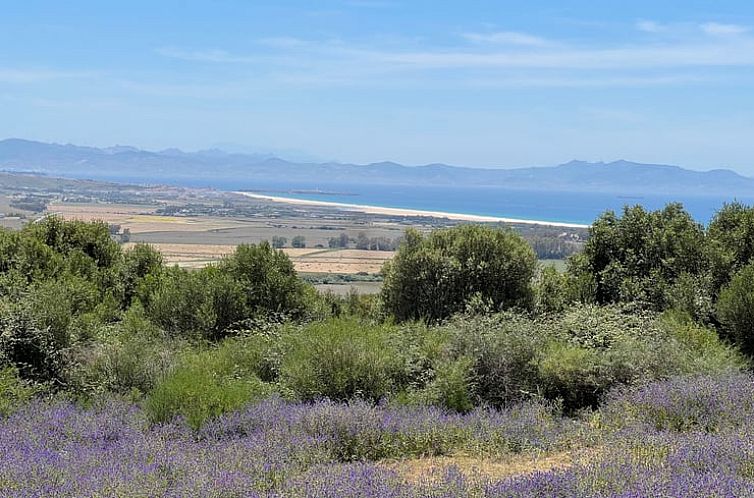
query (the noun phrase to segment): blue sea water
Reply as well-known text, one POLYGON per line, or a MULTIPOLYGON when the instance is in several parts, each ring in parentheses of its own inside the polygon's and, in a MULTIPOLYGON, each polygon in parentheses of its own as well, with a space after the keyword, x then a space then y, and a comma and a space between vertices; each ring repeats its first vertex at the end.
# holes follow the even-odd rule
MULTIPOLYGON (((557 222, 588 224, 606 210, 621 211, 624 206, 640 204, 649 209, 658 209, 670 202, 681 202, 696 220, 707 224, 724 203, 736 200, 754 205, 754 192, 751 197, 738 199, 715 196, 660 194, 623 196, 611 193, 586 193, 580 192, 517 190, 498 187, 469 187, 413 185, 333 184, 325 182, 317 184, 261 183, 248 179, 229 179, 225 178, 182 179, 171 183, 194 187, 210 187, 226 191, 243 190, 283 197, 385 207, 412 209, 557 222)), ((141 181, 136 178, 109 178, 118 181, 141 181)))

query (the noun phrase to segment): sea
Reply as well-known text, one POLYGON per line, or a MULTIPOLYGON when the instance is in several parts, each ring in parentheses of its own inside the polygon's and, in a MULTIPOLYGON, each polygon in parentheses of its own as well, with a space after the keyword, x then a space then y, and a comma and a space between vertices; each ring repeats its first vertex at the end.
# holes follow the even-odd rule
POLYGON ((737 201, 754 206, 754 191, 750 197, 738 198, 724 197, 720 195, 685 195, 656 193, 643 195, 622 195, 614 193, 595 193, 507 189, 503 187, 466 186, 345 184, 315 183, 258 182, 250 179, 207 178, 153 179, 126 177, 107 177, 113 181, 147 183, 169 183, 190 187, 207 187, 229 191, 244 191, 288 198, 396 208, 446 212, 453 213, 590 225, 599 215, 608 210, 619 212, 626 206, 641 205, 650 210, 660 209, 670 202, 681 202, 689 213, 700 223, 707 224, 724 204, 737 201))

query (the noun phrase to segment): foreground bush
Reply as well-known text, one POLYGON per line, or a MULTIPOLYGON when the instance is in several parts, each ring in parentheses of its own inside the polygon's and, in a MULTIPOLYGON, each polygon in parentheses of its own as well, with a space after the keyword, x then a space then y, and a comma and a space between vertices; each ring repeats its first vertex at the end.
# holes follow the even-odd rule
POLYGON ((151 391, 146 401, 146 411, 151 423, 166 423, 177 417, 183 418, 190 427, 197 429, 210 419, 239 408, 253 400, 271 394, 272 389, 257 378, 250 375, 236 376, 235 366, 222 356, 209 353, 188 354, 175 369, 151 391))
POLYGON ((387 311, 391 313, 399 320, 415 319, 438 320, 463 311, 473 298, 493 310, 529 306, 531 298, 530 284, 536 270, 537 260, 532 248, 518 235, 509 231, 473 225, 465 225, 437 231, 425 236, 416 231, 407 231, 405 239, 393 260, 386 265, 382 297, 387 311))
POLYGON ((722 289, 717 305, 717 315, 725 330, 733 340, 746 354, 754 355, 754 261, 733 276, 730 283, 722 289))
POLYGON ((571 410, 597 405, 606 392, 616 386, 637 384, 678 375, 740 371, 747 364, 739 353, 720 341, 715 332, 699 326, 682 317, 650 315, 639 316, 623 313, 617 308, 584 307, 572 309, 561 315, 535 319, 508 314, 490 317, 456 318, 442 328, 448 339, 444 342, 445 354, 453 358, 471 358, 472 364, 468 377, 474 404, 485 403, 494 406, 505 406, 513 402, 533 396, 563 400, 566 409, 571 410))
POLYGON ((327 398, 335 400, 345 400, 360 398, 375 401, 385 398, 396 392, 404 374, 404 355, 399 346, 399 333, 394 326, 369 324, 350 319, 341 319, 312 324, 285 336, 286 349, 282 362, 280 374, 283 385, 292 391, 297 398, 304 400, 327 398))
POLYGON ((6 416, 18 409, 22 407, 31 400, 35 393, 36 389, 19 378, 17 370, 11 367, 0 367, 0 417, 6 416))

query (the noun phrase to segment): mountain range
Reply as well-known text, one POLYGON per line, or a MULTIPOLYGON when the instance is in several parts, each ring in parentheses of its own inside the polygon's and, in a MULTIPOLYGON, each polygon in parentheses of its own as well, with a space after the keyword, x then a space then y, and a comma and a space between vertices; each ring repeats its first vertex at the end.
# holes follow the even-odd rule
POLYGON ((230 153, 219 149, 190 152, 173 149, 150 151, 128 146, 118 146, 103 148, 54 144, 18 139, 0 140, 0 169, 7 171, 20 171, 74 178, 196 185, 203 182, 208 186, 227 185, 236 180, 245 185, 285 184, 292 186, 367 184, 383 185, 490 186, 521 190, 616 193, 622 195, 658 194, 735 196, 754 197, 754 180, 727 169, 696 171, 668 165, 634 163, 629 161, 597 162, 571 161, 562 165, 508 169, 485 169, 433 164, 421 166, 407 166, 391 162, 381 162, 363 165, 332 162, 322 163, 293 162, 263 154, 230 153))

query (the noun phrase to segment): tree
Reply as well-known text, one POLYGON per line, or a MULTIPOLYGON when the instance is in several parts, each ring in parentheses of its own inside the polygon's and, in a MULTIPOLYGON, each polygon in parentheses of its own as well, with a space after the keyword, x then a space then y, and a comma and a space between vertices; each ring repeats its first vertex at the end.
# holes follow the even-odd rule
POLYGON ((590 235, 581 256, 573 260, 569 271, 578 280, 584 280, 584 276, 591 276, 594 285, 595 299, 597 303, 638 302, 656 309, 665 309, 669 302, 668 291, 682 275, 702 276, 708 270, 709 261, 704 230, 679 204, 669 204, 662 210, 649 212, 638 206, 624 208, 621 218, 611 211, 599 216, 590 229, 590 235))
POLYGON ((266 241, 256 245, 239 245, 234 253, 220 263, 219 268, 233 277, 241 286, 244 292, 247 307, 252 312, 296 314, 304 310, 304 288, 303 284, 296 274, 293 264, 284 252, 274 249, 266 241))
POLYGON ((293 248, 305 248, 306 246, 306 242, 305 237, 301 235, 296 235, 298 236, 293 237, 292 242, 291 244, 293 248))
POLYGON ((287 239, 286 237, 278 236, 273 236, 272 239, 272 247, 277 248, 284 248, 287 243, 287 239))
POLYGON ((328 241, 328 245, 331 249, 334 248, 347 248, 349 244, 350 240, 348 236, 344 231, 337 237, 331 237, 328 241))
POLYGON ((139 287, 138 296, 149 319, 158 326, 176 336, 188 336, 199 334, 207 339, 214 340, 222 338, 229 327, 247 316, 244 289, 231 275, 215 267, 209 267, 193 272, 175 267, 165 269, 160 273, 147 275, 139 287))
POLYGON ((717 313, 719 321, 723 324, 724 329, 746 354, 754 355, 754 261, 735 274, 731 280, 721 291, 717 304, 717 313))
POLYGON ((531 298, 531 282, 537 267, 536 257, 532 249, 519 235, 507 230, 471 225, 464 225, 448 229, 438 230, 425 237, 415 230, 409 230, 394 259, 386 264, 382 298, 386 308, 399 320, 418 318, 433 321, 445 318, 464 309, 471 300, 477 303, 484 301, 491 309, 505 309, 517 306, 529 306, 531 298))
POLYGON ((370 250, 370 240, 368 236, 367 236, 365 232, 359 232, 356 239, 356 249, 365 250, 370 250))
POLYGON ((103 222, 86 222, 74 220, 70 221, 54 216, 50 216, 37 223, 27 225, 24 232, 36 238, 57 252, 65 256, 75 250, 80 250, 87 256, 93 259, 99 268, 109 268, 117 263, 121 255, 120 246, 111 237, 109 225, 103 222))
POLYGON ((713 258, 712 265, 713 266, 715 287, 718 288, 727 283, 736 272, 750 262, 754 256, 754 207, 745 206, 737 201, 723 206, 721 210, 717 212, 710 224, 708 230, 709 240, 713 258))
POLYGON ((139 243, 129 250, 124 253, 123 261, 121 269, 121 273, 124 287, 124 305, 128 306, 136 292, 138 285, 144 277, 150 274, 157 273, 162 269, 164 262, 161 253, 155 249, 151 245, 139 243))

